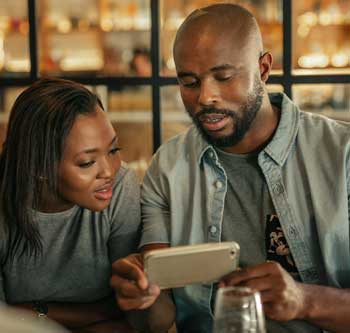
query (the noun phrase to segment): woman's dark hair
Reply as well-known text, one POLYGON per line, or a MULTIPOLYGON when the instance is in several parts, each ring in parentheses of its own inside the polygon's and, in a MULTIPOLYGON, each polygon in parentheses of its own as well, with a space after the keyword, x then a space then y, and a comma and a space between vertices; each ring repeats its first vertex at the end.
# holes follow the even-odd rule
POLYGON ((57 196, 57 183, 58 165, 61 160, 66 139, 77 116, 94 112, 97 106, 103 108, 100 99, 82 85, 72 81, 54 78, 46 78, 37 81, 19 95, 11 110, 7 133, 0 157, 0 205, 3 216, 3 232, 8 235, 9 244, 7 257, 13 257, 17 252, 20 256, 25 253, 36 256, 42 253, 42 241, 38 227, 33 218, 33 213, 39 206, 44 188, 57 196))

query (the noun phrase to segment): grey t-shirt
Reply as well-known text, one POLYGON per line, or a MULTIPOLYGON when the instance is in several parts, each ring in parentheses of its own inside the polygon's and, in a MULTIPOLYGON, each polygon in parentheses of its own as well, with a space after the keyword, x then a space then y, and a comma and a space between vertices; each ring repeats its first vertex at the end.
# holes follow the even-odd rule
MULTIPOLYGON (((225 202, 221 239, 224 241, 234 240, 240 244, 240 266, 244 267, 261 263, 267 260, 270 256, 269 252, 275 248, 270 243, 274 241, 274 237, 265 241, 267 236, 272 232, 266 232, 267 225, 272 217, 276 217, 275 210, 262 172, 258 164, 258 154, 254 153, 250 154, 230 154, 218 149, 217 150, 218 156, 221 164, 226 172, 228 181, 225 202)), ((280 322, 267 320, 267 329, 268 333, 317 333, 323 332, 321 330, 304 321, 295 320, 288 322, 280 322)), ((274 233, 284 234, 279 225, 274 233)), ((292 258, 284 255, 283 259, 287 264, 292 258), (286 256, 288 260, 284 260, 286 256)), ((281 235, 277 242, 281 242, 281 235)), ((284 248, 288 245, 284 243, 284 248)))
MULTIPOLYGON (((123 164, 118 173, 115 181, 112 200, 108 208, 100 212, 95 212, 76 206, 66 211, 52 214, 37 212, 36 218, 43 241, 43 256, 38 259, 24 257, 12 259, 1 265, 0 288, 0 299, 9 303, 19 303, 40 300, 48 302, 92 302, 108 296, 111 292, 109 281, 111 270, 111 263, 117 259, 136 251, 140 236, 140 216, 139 185, 136 175, 123 164)), ((8 241, 2 236, 0 240, 0 262, 3 263, 8 241)))

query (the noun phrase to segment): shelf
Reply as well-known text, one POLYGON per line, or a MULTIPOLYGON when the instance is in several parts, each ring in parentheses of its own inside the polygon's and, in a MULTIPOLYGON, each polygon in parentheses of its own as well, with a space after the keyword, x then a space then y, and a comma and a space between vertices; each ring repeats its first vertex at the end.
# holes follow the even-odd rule
MULTIPOLYGON (((152 114, 150 110, 121 111, 108 111, 108 116, 111 121, 127 123, 141 123, 152 122, 152 114)), ((191 120, 184 110, 184 112, 178 111, 165 111, 161 113, 162 122, 186 122, 191 123, 191 120)), ((0 123, 7 123, 9 119, 9 113, 2 110, 0 110, 0 123)))
POLYGON ((46 29, 45 28, 44 32, 50 34, 54 34, 68 36, 72 33, 78 33, 76 34, 83 33, 95 32, 102 33, 139 33, 150 32, 150 29, 137 29, 133 28, 129 30, 127 29, 115 29, 109 30, 107 31, 98 26, 93 26, 95 27, 90 27, 86 29, 72 29, 67 32, 60 31, 54 28, 46 29))
MULTIPOLYGON (((184 21, 185 17, 184 17, 180 19, 175 23, 170 23, 164 22, 162 25, 162 31, 172 32, 176 32, 178 29, 181 23, 184 21)), ((260 28, 267 28, 265 27, 271 28, 282 27, 283 23, 278 21, 266 22, 268 21, 260 21, 258 20, 260 28)))
POLYGON ((317 28, 327 28, 325 29, 334 28, 340 28, 338 27, 345 28, 350 28, 350 22, 346 22, 342 23, 338 23, 324 24, 317 24, 313 26, 311 26, 312 29, 317 28))
POLYGON ((300 69, 300 68, 292 70, 292 75, 298 76, 299 75, 309 75, 313 76, 329 74, 337 75, 341 75, 350 74, 350 67, 345 67, 341 68, 328 68, 320 69, 322 68, 308 69, 300 69))
MULTIPOLYGON (((29 31, 24 32, 18 31, 7 31, 5 32, 4 33, 4 39, 9 38, 16 36, 20 36, 28 38, 29 34, 29 31)), ((0 32, 1 34, 1 29, 0 32)))
MULTIPOLYGON (((108 113, 109 119, 112 121, 118 122, 137 123, 152 122, 152 114, 150 110, 120 111, 113 110, 109 110, 108 113)), ((180 111, 163 111, 161 115, 162 122, 191 122, 191 120, 184 110, 183 112, 180 111)))

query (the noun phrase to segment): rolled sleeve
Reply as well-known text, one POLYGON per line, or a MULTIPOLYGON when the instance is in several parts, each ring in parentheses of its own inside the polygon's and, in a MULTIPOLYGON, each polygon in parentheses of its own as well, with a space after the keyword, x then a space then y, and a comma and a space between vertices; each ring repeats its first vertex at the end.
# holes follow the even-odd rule
POLYGON ((141 188, 141 200, 142 234, 140 245, 140 247, 148 244, 157 243, 170 243, 170 216, 167 191, 168 193, 168 189, 166 178, 162 176, 157 164, 157 159, 155 158, 152 163, 145 176, 143 184, 141 188))

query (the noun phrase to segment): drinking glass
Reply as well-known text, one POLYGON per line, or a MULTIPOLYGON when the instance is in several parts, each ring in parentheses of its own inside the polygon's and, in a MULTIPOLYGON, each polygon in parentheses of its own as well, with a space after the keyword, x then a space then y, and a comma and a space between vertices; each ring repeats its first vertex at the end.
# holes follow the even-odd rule
POLYGON ((245 287, 225 287, 218 290, 215 302, 214 333, 266 333, 265 320, 262 309, 262 305, 260 297, 260 293, 249 288, 245 287))

